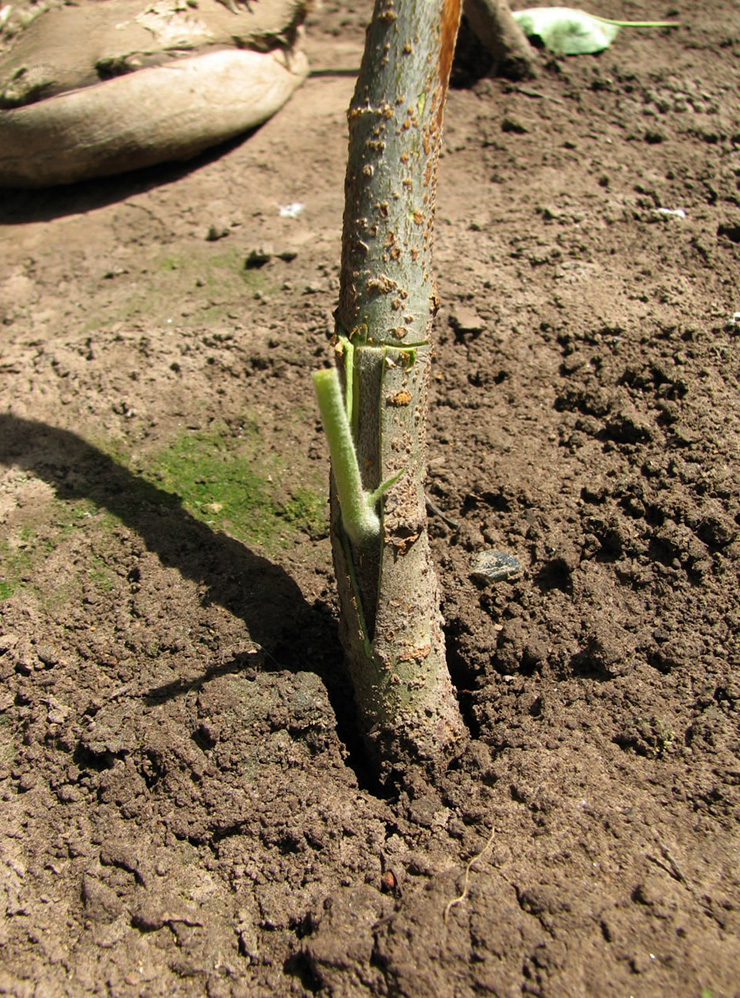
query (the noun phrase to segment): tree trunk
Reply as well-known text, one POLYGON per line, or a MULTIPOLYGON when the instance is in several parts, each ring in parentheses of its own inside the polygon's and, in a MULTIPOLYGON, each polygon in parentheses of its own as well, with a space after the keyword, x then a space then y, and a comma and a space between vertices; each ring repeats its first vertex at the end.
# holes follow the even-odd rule
POLYGON ((535 53, 521 29, 512 16, 507 0, 464 0, 463 10, 471 30, 495 62, 491 72, 512 79, 524 79, 533 78, 537 75, 535 53))
POLYGON ((438 588, 427 536, 424 482, 426 467, 425 436, 431 351, 430 330, 438 299, 432 272, 432 244, 438 159, 448 81, 460 13, 460 0, 377 0, 349 116, 350 137, 346 189, 340 298, 337 314, 337 365, 349 397, 350 423, 364 489, 370 492, 399 474, 378 504, 381 530, 375 539, 352 542, 344 528, 337 489, 332 487, 332 542, 341 603, 342 632, 365 738, 382 779, 399 778, 418 766, 430 774, 463 744, 466 734, 447 669, 438 588))

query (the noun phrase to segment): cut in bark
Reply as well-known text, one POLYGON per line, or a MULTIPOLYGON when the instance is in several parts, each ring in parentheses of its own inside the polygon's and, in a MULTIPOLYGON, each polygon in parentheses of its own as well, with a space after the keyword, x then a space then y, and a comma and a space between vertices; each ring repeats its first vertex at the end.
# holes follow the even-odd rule
POLYGON ((357 86, 349 110, 350 145, 347 173, 340 300, 337 312, 337 363, 348 398, 349 419, 364 490, 370 494, 397 476, 378 505, 381 527, 378 537, 353 544, 342 522, 342 509, 335 485, 332 489, 332 540, 341 604, 341 627, 365 738, 382 780, 420 766, 429 773, 446 762, 467 735, 447 669, 438 588, 428 541, 424 490, 427 402, 431 356, 430 329, 438 298, 432 272, 432 244, 438 160, 447 87, 460 13, 460 0, 376 0, 357 86))

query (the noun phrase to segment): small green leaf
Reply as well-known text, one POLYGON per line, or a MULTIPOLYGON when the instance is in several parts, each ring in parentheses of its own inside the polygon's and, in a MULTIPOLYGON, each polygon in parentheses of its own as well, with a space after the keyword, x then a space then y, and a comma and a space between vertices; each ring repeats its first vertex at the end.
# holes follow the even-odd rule
POLYGON ((564 7, 534 8, 511 12, 527 37, 539 37, 547 50, 556 55, 573 55, 598 53, 609 47, 619 33, 620 27, 678 27, 677 22, 626 22, 612 21, 575 9, 564 7))
POLYGON ((568 8, 556 7, 552 8, 533 8, 512 13, 525 35, 529 37, 539 37, 547 50, 555 54, 564 55, 591 54, 599 52, 609 47, 619 32, 619 26, 604 23, 599 19, 581 11, 568 8))

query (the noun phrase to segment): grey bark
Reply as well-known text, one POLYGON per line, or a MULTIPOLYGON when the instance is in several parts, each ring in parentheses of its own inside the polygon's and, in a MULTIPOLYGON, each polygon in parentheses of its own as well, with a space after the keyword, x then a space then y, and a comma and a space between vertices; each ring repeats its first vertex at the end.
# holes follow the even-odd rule
POLYGON ((346 379, 347 357, 353 357, 355 389, 352 424, 365 489, 372 490, 399 471, 404 472, 382 500, 382 538, 361 550, 354 549, 343 532, 337 498, 333 495, 333 546, 342 610, 342 632, 366 741, 383 778, 420 766, 431 772, 459 748, 466 734, 446 665, 438 587, 428 541, 424 492, 427 400, 431 356, 430 329, 438 298, 432 272, 432 244, 438 159, 448 78, 459 19, 460 0, 376 0, 360 73, 349 111, 350 148, 347 172, 340 299, 336 332, 351 341, 355 350, 340 352, 337 363, 346 379))

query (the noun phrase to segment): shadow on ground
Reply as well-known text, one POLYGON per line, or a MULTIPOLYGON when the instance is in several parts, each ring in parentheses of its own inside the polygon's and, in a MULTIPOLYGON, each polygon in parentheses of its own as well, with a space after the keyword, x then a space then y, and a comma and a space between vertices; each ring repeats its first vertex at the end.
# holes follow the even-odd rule
POLYGON ((106 177, 89 179, 70 184, 34 189, 15 188, 6 190, 0 194, 0 225, 19 225, 34 222, 45 222, 71 215, 82 214, 176 182, 186 175, 203 167, 234 149, 259 129, 254 129, 206 150, 190 160, 164 163, 106 177))
POLYGON ((312 643, 337 651, 336 627, 325 608, 310 606, 296 583, 284 569, 223 533, 214 531, 183 508, 179 496, 160 488, 131 472, 74 432, 4 413, 0 418, 0 462, 34 473, 53 487, 60 500, 88 499, 112 514, 141 537, 149 551, 156 553, 164 566, 172 567, 204 588, 203 602, 217 603, 245 621, 251 637, 282 668, 297 670, 306 668, 306 646, 310 635, 312 643))

